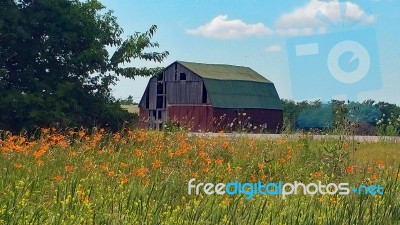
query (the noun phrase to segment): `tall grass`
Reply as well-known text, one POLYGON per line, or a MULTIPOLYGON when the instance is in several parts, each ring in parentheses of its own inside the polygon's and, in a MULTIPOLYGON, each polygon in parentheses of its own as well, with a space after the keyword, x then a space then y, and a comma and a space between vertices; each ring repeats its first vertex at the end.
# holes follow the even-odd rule
POLYGON ((308 136, 293 139, 285 138, 278 140, 252 139, 243 137, 233 139, 224 137, 195 137, 183 132, 164 133, 135 130, 111 134, 98 129, 88 134, 84 130, 59 132, 43 128, 34 138, 1 132, 0 152, 0 218, 1 224, 396 224, 400 223, 399 144, 387 142, 373 143, 357 143, 353 146, 350 139, 344 138, 337 140, 314 140, 308 136), (351 186, 379 184, 384 186, 384 195, 351 194, 346 196, 334 195, 292 195, 283 200, 280 196, 255 195, 250 201, 242 195, 187 195, 187 183, 192 177, 201 182, 228 182, 236 180, 243 182, 253 182, 260 180, 266 183, 279 181, 288 182, 300 181, 306 183, 320 181, 324 183, 335 182, 349 182, 351 186))

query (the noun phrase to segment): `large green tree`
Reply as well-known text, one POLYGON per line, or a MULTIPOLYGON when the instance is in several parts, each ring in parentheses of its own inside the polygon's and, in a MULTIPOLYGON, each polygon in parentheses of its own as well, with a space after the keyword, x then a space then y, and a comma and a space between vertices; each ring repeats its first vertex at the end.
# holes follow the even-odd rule
POLYGON ((121 109, 111 96, 111 87, 117 80, 119 76, 130 78, 137 76, 150 76, 159 73, 161 68, 146 68, 124 67, 134 59, 161 62, 166 58, 169 52, 146 52, 147 48, 153 49, 159 47, 158 43, 151 40, 157 28, 153 25, 146 33, 136 33, 124 39, 122 29, 117 22, 117 18, 100 3, 96 0, 83 1, 75 0, 0 0, 0 129, 18 131, 22 129, 32 129, 43 126, 86 126, 108 126, 116 130, 126 120, 133 118, 121 109))

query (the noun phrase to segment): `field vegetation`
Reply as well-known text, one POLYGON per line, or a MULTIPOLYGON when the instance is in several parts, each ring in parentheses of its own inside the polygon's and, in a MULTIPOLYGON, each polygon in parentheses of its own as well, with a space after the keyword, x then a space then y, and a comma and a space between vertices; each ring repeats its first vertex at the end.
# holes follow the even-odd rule
POLYGON ((140 130, 126 130, 116 133, 108 133, 101 129, 85 130, 68 130, 42 129, 30 136, 12 134, 3 130, 0 134, 0 169, 0 218, 1 224, 400 224, 400 202, 399 143, 384 141, 373 143, 355 143, 349 138, 314 140, 311 136, 303 135, 297 138, 265 139, 253 139, 244 136, 233 139, 226 137, 193 136, 185 132, 152 132, 140 130), (198 182, 226 183, 237 180, 241 182, 292 182, 296 181, 307 183, 320 181, 324 183, 349 182, 351 187, 362 185, 380 185, 384 187, 383 195, 350 194, 346 195, 305 195, 301 194, 288 196, 283 200, 281 196, 257 195, 247 201, 244 195, 188 195, 187 182, 195 177, 198 182))

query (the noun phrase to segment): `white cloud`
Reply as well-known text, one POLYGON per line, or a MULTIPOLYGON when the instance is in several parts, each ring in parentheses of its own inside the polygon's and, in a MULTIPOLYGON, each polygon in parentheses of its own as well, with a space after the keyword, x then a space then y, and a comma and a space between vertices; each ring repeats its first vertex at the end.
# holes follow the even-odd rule
POLYGON ((264 50, 269 53, 280 52, 282 51, 282 47, 279 45, 272 45, 268 47, 264 50))
POLYGON ((304 6, 296 9, 289 13, 283 14, 278 20, 276 26, 276 32, 281 35, 295 36, 300 35, 308 35, 318 33, 318 34, 325 33, 330 25, 342 26, 343 23, 352 24, 358 22, 365 24, 370 24, 375 22, 376 17, 373 15, 369 15, 358 5, 352 2, 324 1, 312 0, 304 6), (345 10, 345 15, 341 16, 341 8, 345 10))
POLYGON ((227 15, 219 15, 206 24, 194 29, 187 29, 186 33, 193 35, 198 35, 210 38, 219 39, 239 39, 245 37, 256 36, 258 37, 270 35, 274 32, 270 28, 266 27, 263 23, 247 24, 239 19, 229 20, 228 19, 227 15))

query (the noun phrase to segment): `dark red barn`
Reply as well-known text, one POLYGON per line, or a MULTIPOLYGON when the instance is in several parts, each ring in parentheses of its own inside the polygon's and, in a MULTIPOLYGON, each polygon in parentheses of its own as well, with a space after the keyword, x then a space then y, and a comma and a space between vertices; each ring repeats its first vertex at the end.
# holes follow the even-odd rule
POLYGON ((151 78, 139 104, 140 110, 139 126, 143 128, 160 129, 169 121, 177 123, 188 128, 193 131, 211 131, 244 129, 250 131, 258 132, 266 130, 277 131, 282 126, 283 114, 282 106, 274 84, 250 68, 246 67, 227 65, 194 63, 177 61, 170 65, 160 74, 151 78))

